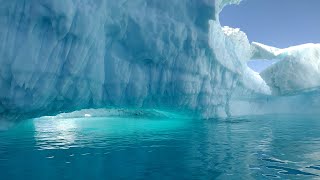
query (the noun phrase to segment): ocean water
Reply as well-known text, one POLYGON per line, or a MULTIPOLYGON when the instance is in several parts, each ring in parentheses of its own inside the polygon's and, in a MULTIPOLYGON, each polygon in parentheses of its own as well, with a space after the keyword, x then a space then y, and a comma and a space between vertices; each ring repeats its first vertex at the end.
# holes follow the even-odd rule
POLYGON ((19 180, 23 179, 42 180, 73 179, 77 180, 100 179, 229 179, 320 179, 320 118, 315 117, 271 116, 222 120, 217 119, 204 120, 177 118, 136 118, 132 117, 66 118, 37 119, 25 121, 6 131, 0 131, 0 180, 19 180))

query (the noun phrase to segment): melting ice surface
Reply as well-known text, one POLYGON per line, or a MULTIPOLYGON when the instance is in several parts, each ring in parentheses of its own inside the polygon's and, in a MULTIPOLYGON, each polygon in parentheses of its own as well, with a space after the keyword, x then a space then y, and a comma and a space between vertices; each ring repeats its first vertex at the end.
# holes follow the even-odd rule
POLYGON ((126 116, 117 116, 118 111, 100 110, 95 117, 83 117, 87 114, 95 115, 93 110, 78 113, 77 117, 73 114, 69 114, 24 121, 7 131, 0 131, 0 165, 1 179, 17 180, 22 179, 102 179, 156 179, 162 178, 169 179, 266 179, 271 178, 294 179, 318 179, 320 174, 320 133, 317 127, 320 127, 320 122, 317 117, 303 116, 268 116, 250 117, 226 120, 213 119, 209 120, 196 120, 165 112, 149 111, 137 117, 133 111, 126 112, 126 116), (108 115, 102 118, 101 114, 108 115))

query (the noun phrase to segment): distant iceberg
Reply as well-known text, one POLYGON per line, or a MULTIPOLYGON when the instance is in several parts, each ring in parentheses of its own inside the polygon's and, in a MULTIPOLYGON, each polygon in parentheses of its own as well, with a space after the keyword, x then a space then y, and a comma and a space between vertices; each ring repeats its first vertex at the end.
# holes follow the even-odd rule
POLYGON ((274 95, 283 95, 299 93, 299 92, 316 88, 320 88, 320 44, 307 44, 291 47, 284 49, 279 49, 271 47, 258 43, 253 43, 253 45, 255 52, 254 58, 271 59, 276 59, 280 60, 279 62, 274 64, 270 67, 265 70, 261 73, 262 78, 264 79, 271 88, 274 95))

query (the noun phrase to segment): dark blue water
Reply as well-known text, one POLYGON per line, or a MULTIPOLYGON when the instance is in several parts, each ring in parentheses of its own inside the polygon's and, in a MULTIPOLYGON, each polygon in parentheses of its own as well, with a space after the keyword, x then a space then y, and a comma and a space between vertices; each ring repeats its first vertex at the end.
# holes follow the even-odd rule
POLYGON ((36 180, 79 179, 205 179, 271 179, 275 178, 298 179, 320 179, 320 118, 300 117, 273 117, 256 117, 228 120, 200 120, 153 118, 113 118, 43 119, 31 120, 21 123, 9 130, 0 132, 0 180, 32 179, 36 180))

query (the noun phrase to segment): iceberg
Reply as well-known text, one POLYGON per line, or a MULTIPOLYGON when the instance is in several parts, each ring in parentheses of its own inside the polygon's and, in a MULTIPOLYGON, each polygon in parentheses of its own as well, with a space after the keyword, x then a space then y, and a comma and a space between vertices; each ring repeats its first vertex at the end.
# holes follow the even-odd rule
MULTIPOLYGON (((69 1, 55 0, 0 0, 0 105, 0 121, 8 121, 12 122, 24 119, 56 114, 84 109, 101 108, 154 109, 176 111, 186 111, 200 118, 228 117, 240 114, 248 115, 252 113, 236 105, 240 102, 248 107, 252 99, 261 98, 265 100, 277 92, 278 82, 273 81, 276 76, 286 77, 279 72, 280 67, 273 70, 267 70, 260 75, 249 68, 247 62, 254 57, 269 58, 284 57, 278 49, 250 44, 246 34, 238 29, 222 27, 219 21, 219 14, 226 5, 239 4, 241 0, 128 0, 73 0, 69 1)), ((284 85, 279 89, 280 93, 313 86, 318 82, 300 83, 304 77, 294 83, 284 85)), ((297 76, 310 67, 306 65, 297 76)), ((307 76, 314 76, 315 71, 307 76)))
POLYGON ((285 95, 298 93, 303 91, 312 89, 316 89, 320 87, 320 44, 305 44, 291 47, 283 49, 279 49, 258 43, 253 42, 252 45, 254 49, 254 53, 253 58, 258 59, 276 59, 280 61, 274 64, 270 67, 265 70, 261 73, 261 77, 265 80, 272 90, 273 94, 278 95, 285 95))
POLYGON ((274 114, 319 115, 320 101, 320 90, 319 71, 320 55, 319 57, 320 44, 305 44, 282 49, 269 46, 260 43, 254 42, 251 44, 252 48, 252 55, 251 59, 260 60, 276 60, 276 62, 259 74, 271 89, 271 95, 261 95, 234 99, 230 105, 232 110, 231 115, 236 116, 257 115, 274 114))

